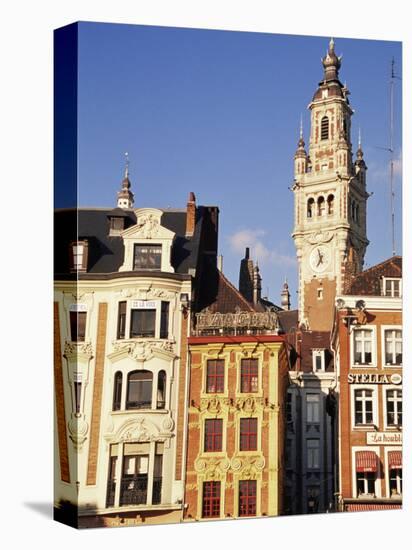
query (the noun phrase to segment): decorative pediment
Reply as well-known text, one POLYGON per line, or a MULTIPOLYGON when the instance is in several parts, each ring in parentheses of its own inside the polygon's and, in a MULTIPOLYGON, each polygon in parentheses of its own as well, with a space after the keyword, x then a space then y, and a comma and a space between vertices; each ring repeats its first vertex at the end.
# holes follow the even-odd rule
POLYGON ((170 340, 152 340, 132 341, 115 341, 113 344, 114 352, 107 356, 113 362, 115 362, 128 357, 141 362, 147 361, 155 357, 168 361, 172 360, 175 356, 174 346, 174 342, 170 340))
POLYGON ((329 242, 333 237, 334 235, 332 231, 319 231, 308 234, 305 238, 308 243, 312 245, 329 242))
POLYGON ((126 420, 114 434, 110 433, 105 436, 111 442, 134 442, 139 443, 155 441, 160 442, 164 442, 170 439, 173 435, 174 421, 169 417, 165 418, 160 428, 146 416, 142 417, 126 420))

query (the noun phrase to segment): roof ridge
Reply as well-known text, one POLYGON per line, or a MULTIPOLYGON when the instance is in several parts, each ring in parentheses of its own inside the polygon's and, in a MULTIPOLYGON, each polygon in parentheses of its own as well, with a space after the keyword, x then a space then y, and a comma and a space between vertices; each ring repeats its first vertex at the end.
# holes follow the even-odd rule
POLYGON ((394 259, 398 259, 402 260, 402 256, 400 255, 396 255, 382 261, 379 263, 372 266, 367 269, 362 271, 356 275, 355 274, 355 279, 360 276, 368 272, 377 268, 378 268, 386 263, 390 262, 394 259))
POLYGON ((255 311, 255 310, 239 291, 223 273, 219 270, 218 269, 219 276, 235 293, 242 302, 248 307, 249 311, 255 311))

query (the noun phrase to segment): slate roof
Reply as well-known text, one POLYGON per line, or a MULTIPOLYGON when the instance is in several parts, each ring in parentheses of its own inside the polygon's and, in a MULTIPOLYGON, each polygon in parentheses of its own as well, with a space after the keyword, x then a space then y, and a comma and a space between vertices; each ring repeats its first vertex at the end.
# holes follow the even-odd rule
MULTIPOLYGON (((87 239, 88 243, 88 255, 87 278, 92 274, 101 274, 116 273, 124 261, 124 247, 122 238, 118 236, 109 236, 109 216, 119 215, 118 209, 102 208, 73 208, 69 209, 58 209, 55 213, 55 250, 54 261, 56 277, 70 274, 69 254, 70 242, 78 240, 87 239)), ((197 219, 194 233, 191 238, 185 238, 186 224, 186 210, 164 209, 161 221, 162 225, 176 234, 172 251, 171 263, 177 274, 187 274, 191 268, 196 269, 199 262, 199 252, 201 240, 205 238, 202 233, 204 225, 209 226, 209 207, 199 206, 196 210, 197 219)), ((135 211, 126 209, 119 213, 125 217, 125 229, 136 223, 135 211)), ((81 279, 83 274, 79 274, 81 279)))
POLYGON ((394 256, 354 276, 348 285, 345 291, 345 295, 377 296, 381 295, 381 281, 382 277, 395 278, 402 278, 402 256, 394 256))

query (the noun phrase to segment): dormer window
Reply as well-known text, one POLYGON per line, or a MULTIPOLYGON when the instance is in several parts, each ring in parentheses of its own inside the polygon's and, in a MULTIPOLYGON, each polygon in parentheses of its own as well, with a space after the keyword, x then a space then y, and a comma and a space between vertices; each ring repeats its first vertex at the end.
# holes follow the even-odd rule
POLYGON ((382 284, 382 288, 383 292, 381 293, 385 296, 394 297, 402 297, 402 282, 400 278, 383 278, 382 284))
POLYGON ((162 245, 158 244, 134 244, 134 253, 133 270, 161 270, 161 265, 162 245))
POLYGON ((124 228, 124 218, 122 217, 116 217, 114 216, 110 218, 110 229, 109 236, 119 236, 121 232, 124 228))
POLYGON ((88 244, 86 240, 80 241, 72 242, 70 247, 71 272, 86 271, 87 269, 87 260, 88 244))
POLYGON ((320 372, 325 370, 325 349, 321 348, 319 349, 312 349, 313 371, 316 372, 320 372))

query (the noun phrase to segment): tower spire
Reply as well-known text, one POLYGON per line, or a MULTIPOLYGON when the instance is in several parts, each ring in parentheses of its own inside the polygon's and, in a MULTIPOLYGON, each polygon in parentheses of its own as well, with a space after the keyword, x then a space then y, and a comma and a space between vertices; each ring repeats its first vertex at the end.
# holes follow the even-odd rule
POLYGON ((124 177, 121 186, 121 190, 117 194, 117 206, 120 208, 132 208, 134 201, 134 196, 130 189, 131 187, 131 183, 129 177, 129 166, 130 162, 128 152, 125 152, 125 168, 124 177))

